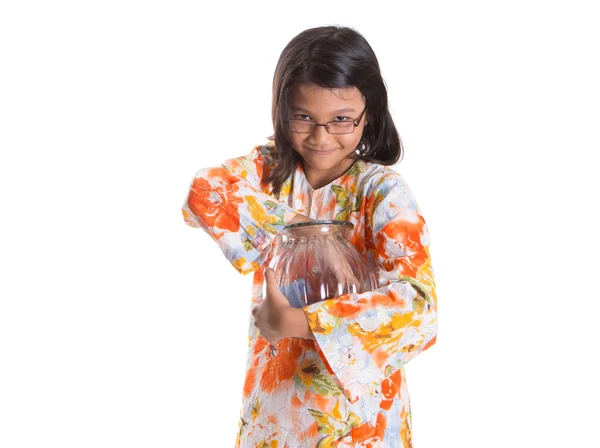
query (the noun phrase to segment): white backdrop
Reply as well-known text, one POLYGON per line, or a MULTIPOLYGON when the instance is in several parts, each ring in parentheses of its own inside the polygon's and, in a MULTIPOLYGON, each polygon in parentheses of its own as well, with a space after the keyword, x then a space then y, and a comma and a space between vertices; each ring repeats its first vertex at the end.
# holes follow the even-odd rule
POLYGON ((405 159, 395 167, 408 181, 428 222, 439 303, 439 342, 406 366, 412 402, 414 447, 598 447, 598 382, 598 254, 598 167, 600 104, 598 53, 599 29, 589 1, 520 1, 386 2, 201 2, 107 0, 100 2, 3 2, 0 8, 0 196, 3 212, 0 236, 0 447, 234 447, 244 374, 251 276, 240 277, 207 234, 184 225, 180 209, 195 171, 247 153, 273 132, 270 117, 272 75, 280 52, 290 39, 306 28, 331 24, 353 26, 367 38, 377 55, 388 87, 392 113, 405 147, 405 159))

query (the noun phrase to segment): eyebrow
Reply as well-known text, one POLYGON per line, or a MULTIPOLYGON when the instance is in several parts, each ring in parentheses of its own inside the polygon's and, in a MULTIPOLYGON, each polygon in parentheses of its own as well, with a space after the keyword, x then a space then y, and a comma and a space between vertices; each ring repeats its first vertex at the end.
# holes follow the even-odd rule
MULTIPOLYGON (((332 112, 332 114, 337 113, 351 112, 355 112, 355 109, 346 107, 345 108, 339 109, 335 111, 332 112)), ((293 107, 292 110, 295 111, 305 112, 308 114, 310 114, 310 112, 300 107, 293 107)))

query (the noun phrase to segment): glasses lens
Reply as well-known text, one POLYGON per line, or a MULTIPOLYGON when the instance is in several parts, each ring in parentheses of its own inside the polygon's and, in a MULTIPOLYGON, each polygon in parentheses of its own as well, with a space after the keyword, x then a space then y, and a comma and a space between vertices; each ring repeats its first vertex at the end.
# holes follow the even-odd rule
POLYGON ((331 134, 343 134, 352 133, 354 129, 354 124, 350 121, 346 122, 328 122, 328 129, 331 134))
POLYGON ((289 129, 296 132, 301 133, 312 133, 313 131, 313 127, 314 127, 312 122, 301 120, 289 120, 289 129))

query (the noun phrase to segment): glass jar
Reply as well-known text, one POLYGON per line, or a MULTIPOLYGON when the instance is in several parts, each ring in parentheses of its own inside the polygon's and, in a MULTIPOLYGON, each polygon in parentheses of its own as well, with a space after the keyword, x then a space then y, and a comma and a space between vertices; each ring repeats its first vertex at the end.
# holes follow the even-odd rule
POLYGON ((347 234, 354 228, 353 224, 346 221, 324 220, 297 223, 286 225, 280 235, 281 239, 268 266, 273 269, 281 291, 288 299, 292 307, 299 308, 348 293, 361 293, 378 288, 376 273, 347 238, 347 234))

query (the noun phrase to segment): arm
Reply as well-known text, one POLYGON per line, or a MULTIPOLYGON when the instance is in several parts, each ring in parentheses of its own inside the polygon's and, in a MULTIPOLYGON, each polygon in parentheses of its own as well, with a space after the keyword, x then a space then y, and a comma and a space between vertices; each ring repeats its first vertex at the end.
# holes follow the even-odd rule
POLYGON ((200 169, 190 185, 188 195, 182 207, 183 219, 189 226, 201 228, 213 238, 229 261, 237 271, 244 275, 258 269, 267 255, 270 244, 287 223, 302 219, 297 211, 270 194, 270 186, 262 182, 264 159, 259 146, 246 156, 228 160, 218 167, 200 169))
MULTIPOLYGON (((370 383, 383 381, 417 355, 433 345, 437 334, 437 300, 435 292, 435 283, 430 261, 428 229, 411 192, 401 176, 397 174, 385 177, 368 197, 367 235, 366 244, 374 255, 380 288, 360 294, 348 294, 304 307, 306 324, 298 330, 301 334, 309 328, 346 397, 353 403, 360 395, 368 393, 368 387, 370 383)), ((310 337, 308 333, 304 333, 304 337, 310 337)))

